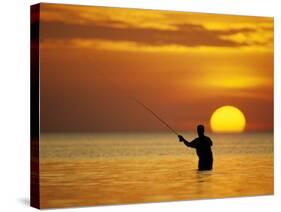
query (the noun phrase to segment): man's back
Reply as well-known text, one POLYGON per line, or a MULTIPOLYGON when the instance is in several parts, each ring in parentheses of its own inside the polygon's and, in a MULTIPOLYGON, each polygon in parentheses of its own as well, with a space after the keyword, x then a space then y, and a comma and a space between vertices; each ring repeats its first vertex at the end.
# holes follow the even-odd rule
POLYGON ((196 151, 199 158, 199 162, 198 167, 199 170, 211 170, 212 168, 213 160, 212 149, 211 151, 212 142, 210 138, 206 136, 201 136, 195 139, 196 145, 196 151))
POLYGON ((211 170, 213 165, 213 157, 211 148, 212 144, 212 142, 210 138, 204 135, 204 126, 202 125, 198 125, 197 128, 198 137, 189 143, 183 136, 179 135, 178 135, 180 142, 184 142, 184 144, 188 147, 195 148, 198 156, 199 158, 198 169, 201 170, 211 170))
POLYGON ((210 138, 206 136, 201 136, 197 138, 190 143, 193 143, 194 141, 194 146, 196 149, 197 154, 199 158, 202 157, 210 157, 212 154, 211 148, 212 144, 212 142, 210 138))
POLYGON ((189 147, 197 149, 196 150, 196 152, 199 158, 198 169, 201 170, 210 170, 212 169, 213 161, 213 157, 211 148, 212 144, 212 142, 210 138, 204 135, 198 137, 197 138, 190 142, 186 141, 184 141, 184 144, 189 147))

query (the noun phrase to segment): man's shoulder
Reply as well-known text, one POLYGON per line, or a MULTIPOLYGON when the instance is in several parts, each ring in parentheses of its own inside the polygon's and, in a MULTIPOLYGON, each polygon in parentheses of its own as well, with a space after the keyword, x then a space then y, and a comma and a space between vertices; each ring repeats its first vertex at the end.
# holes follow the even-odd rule
POLYGON ((205 142, 209 143, 211 146, 213 144, 212 140, 210 140, 212 139, 207 136, 205 136, 205 142))
POLYGON ((205 140, 210 141, 211 141, 211 138, 207 136, 205 136, 205 140))

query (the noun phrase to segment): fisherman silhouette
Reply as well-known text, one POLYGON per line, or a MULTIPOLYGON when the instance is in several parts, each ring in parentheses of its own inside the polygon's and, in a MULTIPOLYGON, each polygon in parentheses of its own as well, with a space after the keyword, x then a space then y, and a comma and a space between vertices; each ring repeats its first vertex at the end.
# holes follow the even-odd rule
POLYGON ((182 136, 180 135, 178 135, 179 139, 180 142, 184 142, 184 144, 188 147, 195 148, 196 150, 196 152, 199 158, 198 169, 199 171, 206 170, 210 170, 212 169, 213 161, 213 157, 211 148, 212 144, 212 142, 210 138, 204 135, 204 126, 202 125, 198 125, 197 128, 198 138, 195 138, 193 141, 189 142, 182 136))

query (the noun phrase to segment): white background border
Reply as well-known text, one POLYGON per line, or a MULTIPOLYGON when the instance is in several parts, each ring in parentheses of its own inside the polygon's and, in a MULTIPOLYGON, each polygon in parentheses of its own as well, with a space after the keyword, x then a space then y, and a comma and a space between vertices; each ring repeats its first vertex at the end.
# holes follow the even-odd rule
MULTIPOLYGON (((29 32, 30 28, 29 21, 29 15, 30 5, 40 2, 35 0, 9 0, 5 1, 1 1, 0 26, 1 35, 0 44, 1 49, 0 66, 0 151, 0 211, 34 211, 35 209, 29 207, 29 147, 30 113, 29 109, 30 105, 29 85, 30 81, 29 68, 29 32)), ((274 103, 275 111, 275 140, 274 144, 275 154, 275 196, 269 196, 252 197, 242 198, 233 198, 210 200, 184 201, 177 202, 142 204, 114 206, 91 207, 64 209, 59 211, 92 211, 105 212, 114 210, 115 212, 138 211, 201 211, 205 210, 218 212, 227 210, 228 212, 241 210, 270 211, 276 211, 277 208, 281 208, 280 182, 281 180, 280 154, 281 148, 280 140, 281 136, 280 115, 280 93, 281 89, 280 76, 280 63, 281 57, 280 52, 281 2, 277 0, 172 0, 90 0, 61 0, 53 1, 40 1, 42 2, 78 4, 121 7, 186 11, 244 15, 267 16, 274 16, 275 20, 275 99, 274 103)))

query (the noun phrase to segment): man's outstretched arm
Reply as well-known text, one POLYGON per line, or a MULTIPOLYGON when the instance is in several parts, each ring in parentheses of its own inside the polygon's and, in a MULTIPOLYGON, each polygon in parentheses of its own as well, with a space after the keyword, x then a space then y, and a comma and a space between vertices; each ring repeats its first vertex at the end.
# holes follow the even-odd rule
POLYGON ((188 147, 195 148, 196 146, 194 141, 188 142, 183 136, 179 135, 178 134, 179 140, 180 142, 184 142, 184 144, 188 147))

